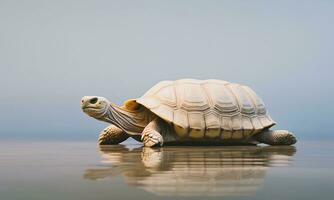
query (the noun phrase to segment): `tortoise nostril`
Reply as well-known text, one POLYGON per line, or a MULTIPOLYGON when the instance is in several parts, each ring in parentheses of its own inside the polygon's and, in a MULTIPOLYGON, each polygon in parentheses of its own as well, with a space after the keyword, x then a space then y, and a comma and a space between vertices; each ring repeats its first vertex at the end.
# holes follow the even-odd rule
POLYGON ((93 98, 89 101, 92 105, 93 104, 97 103, 98 99, 99 98, 93 97, 95 98, 93 98))

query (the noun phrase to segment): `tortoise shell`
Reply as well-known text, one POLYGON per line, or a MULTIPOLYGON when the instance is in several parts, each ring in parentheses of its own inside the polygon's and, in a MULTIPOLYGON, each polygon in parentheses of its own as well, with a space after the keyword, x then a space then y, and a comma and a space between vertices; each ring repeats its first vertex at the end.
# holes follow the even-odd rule
POLYGON ((135 100, 135 102, 142 105, 170 124, 174 128, 176 133, 182 138, 209 138, 236 139, 241 139, 246 138, 274 125, 275 123, 268 114, 263 102, 250 87, 241 85, 220 80, 206 80, 183 79, 174 81, 163 81, 158 83, 149 90, 141 97, 135 100))

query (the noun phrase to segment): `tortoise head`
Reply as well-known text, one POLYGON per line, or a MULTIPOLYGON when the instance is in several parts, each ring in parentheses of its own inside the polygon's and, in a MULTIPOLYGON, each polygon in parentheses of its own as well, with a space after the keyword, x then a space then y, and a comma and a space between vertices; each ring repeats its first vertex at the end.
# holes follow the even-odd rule
POLYGON ((84 96, 81 100, 81 107, 83 111, 83 112, 92 117, 99 119, 106 113, 109 107, 110 103, 107 99, 103 97, 93 96, 84 96))

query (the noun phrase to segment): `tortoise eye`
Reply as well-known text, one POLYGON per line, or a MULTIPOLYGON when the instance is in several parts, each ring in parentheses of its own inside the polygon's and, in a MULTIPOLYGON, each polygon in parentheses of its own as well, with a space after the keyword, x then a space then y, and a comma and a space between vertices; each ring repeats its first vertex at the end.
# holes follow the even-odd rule
POLYGON ((91 104, 95 104, 98 100, 99 99, 95 97, 93 98, 89 101, 91 104))

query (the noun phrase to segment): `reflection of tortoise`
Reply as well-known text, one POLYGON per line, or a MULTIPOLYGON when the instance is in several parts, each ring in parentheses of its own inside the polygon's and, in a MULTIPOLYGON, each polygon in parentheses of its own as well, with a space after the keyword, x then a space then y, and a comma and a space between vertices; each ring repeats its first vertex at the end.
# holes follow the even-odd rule
POLYGON ((264 143, 272 145, 290 145, 296 142, 295 137, 287 131, 281 130, 269 130, 275 123, 269 116, 261 99, 257 96, 253 90, 246 86, 241 85, 218 80, 202 80, 185 79, 174 81, 163 81, 157 84, 140 98, 126 101, 123 107, 119 107, 111 103, 103 97, 87 96, 82 98, 82 108, 85 113, 97 119, 114 124, 106 128, 100 136, 100 144, 116 144, 121 142, 131 136, 138 140, 140 136, 145 146, 151 146, 167 144, 251 144, 264 143))
POLYGON ((195 147, 191 148, 177 147, 147 148, 147 147, 132 149, 132 150, 120 145, 101 145, 100 150, 103 164, 93 168, 87 169, 84 174, 84 178, 92 180, 107 179, 106 181, 119 180, 113 178, 120 176, 128 184, 158 195, 181 196, 210 196, 253 195, 263 184, 266 173, 271 167, 288 166, 291 164, 291 157, 295 154, 296 150, 293 146, 279 147, 268 146, 266 147, 248 146, 238 147, 195 147))

